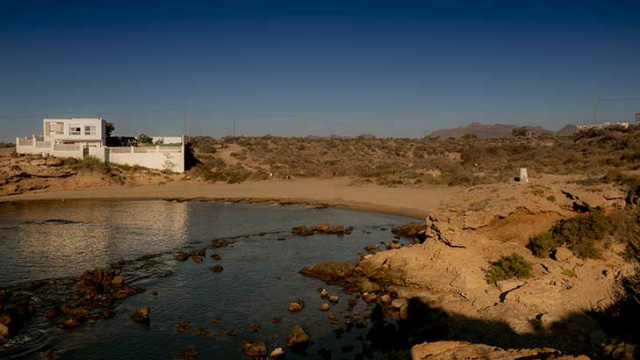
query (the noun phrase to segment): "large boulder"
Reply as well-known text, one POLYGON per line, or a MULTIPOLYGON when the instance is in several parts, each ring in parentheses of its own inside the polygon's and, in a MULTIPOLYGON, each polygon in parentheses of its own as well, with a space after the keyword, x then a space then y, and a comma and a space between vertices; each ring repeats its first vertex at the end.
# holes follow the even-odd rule
POLYGON ((146 305, 134 312, 130 317, 131 319, 137 323, 143 324, 148 326, 150 324, 150 320, 149 316, 150 312, 150 308, 146 305))

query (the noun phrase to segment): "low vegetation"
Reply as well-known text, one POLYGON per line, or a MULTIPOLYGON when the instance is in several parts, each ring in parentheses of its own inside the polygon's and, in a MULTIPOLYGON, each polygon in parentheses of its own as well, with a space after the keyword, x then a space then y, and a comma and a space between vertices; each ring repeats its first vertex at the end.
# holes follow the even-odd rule
POLYGON ((507 256, 503 256, 497 261, 492 263, 486 275, 486 281, 490 284, 497 284, 497 282, 513 278, 523 279, 528 278, 532 275, 532 264, 523 258, 521 254, 513 253, 507 256))
POLYGON ((552 136, 547 134, 535 137, 520 136, 511 138, 479 139, 473 136, 444 139, 429 137, 418 139, 378 138, 371 136, 347 137, 300 137, 288 138, 268 136, 258 137, 226 137, 218 139, 209 137, 192 137, 188 139, 197 159, 213 172, 222 174, 209 181, 241 181, 271 178, 316 178, 349 177, 386 186, 424 186, 429 185, 468 186, 497 182, 512 181, 521 166, 529 169, 529 176, 534 178, 542 174, 580 174, 606 181, 625 181, 624 176, 615 177, 610 175, 640 168, 640 126, 632 126, 628 129, 613 129, 593 131, 574 136, 552 136), (254 177, 254 173, 271 174, 254 177))
POLYGON ((10 143, 0 142, 0 148, 15 148, 15 144, 14 143, 10 143))

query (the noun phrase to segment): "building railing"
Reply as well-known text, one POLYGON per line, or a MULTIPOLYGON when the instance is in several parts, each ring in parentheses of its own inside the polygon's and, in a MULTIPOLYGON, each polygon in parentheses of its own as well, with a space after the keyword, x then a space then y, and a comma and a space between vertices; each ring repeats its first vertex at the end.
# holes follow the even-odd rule
POLYGON ((36 148, 51 148, 52 143, 50 142, 52 141, 36 141, 36 148))
POLYGON ((28 138, 24 139, 20 138, 19 140, 18 138, 18 145, 21 146, 33 146, 34 144, 34 139, 32 138, 28 138))
POLYGON ((137 146, 123 147, 107 147, 107 151, 111 153, 122 153, 120 154, 129 153, 137 154, 140 153, 182 153, 182 146, 172 146, 154 145, 152 146, 143 146, 135 147, 137 146))
POLYGON ((68 151, 79 150, 80 148, 80 144, 55 144, 54 146, 54 150, 61 151, 68 151))

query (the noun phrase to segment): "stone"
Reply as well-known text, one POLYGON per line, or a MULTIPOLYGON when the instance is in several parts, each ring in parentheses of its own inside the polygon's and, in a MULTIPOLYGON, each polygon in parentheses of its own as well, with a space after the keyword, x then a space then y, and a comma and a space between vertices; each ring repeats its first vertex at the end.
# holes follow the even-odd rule
POLYGON ((212 273, 219 273, 223 271, 223 266, 217 264, 209 268, 212 273))
POLYGON ((322 289, 320 292, 320 297, 324 299, 329 297, 329 295, 326 289, 322 289))
POLYGON ((211 255, 210 258, 214 260, 218 261, 222 260, 222 256, 219 254, 215 253, 211 255))
POLYGON ((222 322, 222 319, 220 318, 211 318, 210 321, 215 324, 218 324, 222 322))
POLYGON ((194 334, 197 336, 208 336, 210 335, 210 331, 205 329, 199 328, 195 330, 194 334))
POLYGON ((303 275, 313 277, 329 283, 339 281, 351 276, 355 268, 355 264, 344 262, 331 261, 322 263, 304 268, 299 273, 303 275))
POLYGON ((181 251, 182 252, 178 252, 175 256, 176 259, 180 261, 186 261, 190 256, 189 254, 181 251))
POLYGON ((203 258, 200 256, 196 254, 192 254, 191 256, 192 260, 196 263, 200 263, 203 262, 203 258))
POLYGON ((285 343, 286 347, 294 347, 308 343, 310 339, 309 335, 299 325, 295 325, 294 327, 288 336, 285 343))
POLYGON ((193 348, 189 348, 181 351, 176 358, 177 359, 192 359, 197 358, 198 354, 197 349, 193 348))
POLYGON ((389 304, 391 302, 391 298, 389 294, 385 294, 380 297, 380 301, 384 304, 389 304))
POLYGON ((182 322, 177 325, 177 331, 181 333, 184 332, 188 332, 190 329, 190 322, 188 321, 184 321, 186 322, 182 322))
POLYGON ((250 333, 254 333, 260 331, 261 329, 261 325, 259 324, 252 324, 249 329, 250 333))
POLYGON ((248 341, 244 340, 243 339, 242 346, 246 355, 250 357, 262 357, 267 355, 267 348, 265 343, 264 342, 260 342, 252 343, 248 341))
POLYGON ((380 291, 381 289, 379 285, 365 278, 361 281, 360 286, 360 291, 364 293, 374 293, 380 291))
POLYGON ((303 300, 299 299, 289 304, 288 309, 291 312, 298 312, 302 310, 303 310, 305 304, 303 300))
POLYGON ((281 319, 276 317, 273 318, 269 321, 273 324, 277 324, 281 322, 281 319))
POLYGON ((366 246, 365 249, 368 252, 376 251, 380 249, 379 245, 375 244, 373 244, 366 246))
POLYGON ((235 329, 230 329, 225 332, 226 335, 230 337, 237 337, 239 335, 239 331, 235 329))
POLYGON ((150 312, 150 308, 146 305, 134 312, 130 317, 131 319, 137 323, 139 323, 145 325, 149 325, 150 321, 149 316, 150 312))
POLYGON ((216 248, 221 248, 230 245, 230 242, 227 240, 212 240, 211 243, 211 247, 216 248))
POLYGON ((445 360, 452 359, 476 359, 480 358, 488 360, 504 360, 529 359, 586 360, 589 358, 583 355, 577 356, 566 355, 557 350, 548 348, 514 349, 505 350, 497 347, 480 344, 476 344, 460 341, 440 341, 415 345, 411 350, 411 358, 416 359, 445 360))
POLYGON ((319 309, 322 311, 326 311, 330 310, 330 305, 326 303, 325 303, 321 304, 321 305, 319 309))
POLYGON ((124 278, 121 276, 115 276, 112 281, 112 285, 117 286, 119 286, 123 284, 124 282, 124 278))
POLYGON ((8 338, 9 334, 9 328, 3 324, 0 323, 0 339, 3 339, 8 338))
POLYGON ((335 305, 336 304, 339 302, 339 297, 335 295, 333 295, 329 297, 329 302, 335 305))
POLYGON ((374 302, 376 300, 377 296, 376 294, 372 293, 371 293, 366 292, 362 294, 362 296, 363 300, 368 303, 374 302))
POLYGON ((78 327, 82 325, 83 324, 74 319, 68 319, 65 321, 57 324, 58 328, 68 329, 78 327))
POLYGON ((285 355, 285 351, 281 348, 276 348, 270 353, 269 358, 270 359, 276 359, 281 357, 285 355))
POLYGON ((398 298, 393 300, 392 299, 391 306, 394 308, 399 309, 403 307, 404 306, 408 306, 408 303, 407 299, 403 298, 398 298))

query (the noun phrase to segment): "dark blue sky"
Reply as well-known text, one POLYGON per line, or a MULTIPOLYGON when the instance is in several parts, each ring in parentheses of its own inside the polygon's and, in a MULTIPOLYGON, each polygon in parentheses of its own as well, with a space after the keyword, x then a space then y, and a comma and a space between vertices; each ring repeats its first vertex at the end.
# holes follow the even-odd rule
MULTIPOLYGON (((116 134, 177 134, 186 132, 187 108, 191 111, 190 133, 217 136, 230 135, 235 114, 240 135, 374 134, 381 136, 421 136, 427 131, 466 124, 470 122, 536 124, 556 129, 568 123, 592 122, 596 93, 608 94, 607 100, 640 97, 640 2, 634 1, 359 1, 213 1, 203 2, 169 1, 6 1, 0 8, 0 141, 41 132, 41 117, 74 116, 103 116, 116 124, 116 134)), ((640 100, 602 102, 603 121, 632 120, 634 112, 640 112, 640 100)))

